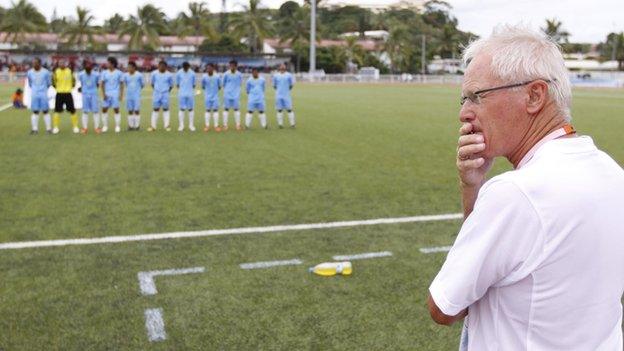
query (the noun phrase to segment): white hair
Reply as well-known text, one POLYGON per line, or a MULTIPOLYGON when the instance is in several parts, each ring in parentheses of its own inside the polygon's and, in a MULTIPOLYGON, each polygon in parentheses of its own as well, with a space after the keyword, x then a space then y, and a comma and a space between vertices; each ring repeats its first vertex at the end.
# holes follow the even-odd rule
POLYGON ((570 121, 571 117, 570 111, 571 103, 571 86, 567 69, 564 64, 564 60, 559 46, 545 34, 531 29, 523 25, 500 25, 495 27, 490 37, 479 39, 470 43, 465 49, 463 55, 464 65, 468 65, 472 59, 478 55, 485 54, 491 57, 491 69, 494 76, 511 84, 529 81, 535 79, 543 79, 550 80, 549 87, 549 92, 566 121, 570 121))

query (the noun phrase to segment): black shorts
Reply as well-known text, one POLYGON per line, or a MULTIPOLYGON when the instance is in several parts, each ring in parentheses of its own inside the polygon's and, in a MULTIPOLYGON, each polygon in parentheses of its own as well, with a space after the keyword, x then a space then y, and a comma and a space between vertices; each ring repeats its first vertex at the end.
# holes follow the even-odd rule
POLYGON ((63 106, 65 106, 65 109, 72 114, 76 112, 74 105, 73 98, 71 93, 58 93, 56 94, 55 103, 55 107, 54 111, 58 113, 63 112, 63 106))

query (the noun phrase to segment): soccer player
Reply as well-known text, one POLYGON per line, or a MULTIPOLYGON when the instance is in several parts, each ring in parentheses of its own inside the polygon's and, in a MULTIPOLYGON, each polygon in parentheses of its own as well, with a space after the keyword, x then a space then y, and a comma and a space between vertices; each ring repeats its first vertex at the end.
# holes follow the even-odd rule
POLYGON ((179 105, 179 110, 178 114, 179 120, 179 126, 178 131, 184 131, 184 117, 185 111, 188 111, 189 119, 189 129, 192 133, 196 130, 194 124, 194 95, 196 75, 194 71, 190 69, 190 64, 187 62, 183 62, 182 67, 176 74, 176 85, 178 89, 179 105))
POLYGON ((33 60, 33 68, 28 71, 27 78, 31 91, 31 108, 32 112, 31 121, 31 134, 38 134, 38 126, 40 113, 44 114, 44 120, 47 134, 52 134, 52 125, 51 118, 49 114, 48 90, 51 85, 51 76, 49 71, 41 66, 41 61, 38 57, 33 60))
POLYGON ((210 118, 212 113, 215 131, 220 132, 219 121, 219 108, 218 93, 221 87, 221 79, 214 69, 214 64, 210 63, 207 65, 206 72, 202 75, 201 86, 205 93, 205 106, 206 110, 205 115, 205 124, 204 131, 207 132, 210 130, 210 118))
POLYGON ((268 129, 265 112, 265 79, 259 76, 259 72, 257 68, 252 68, 252 77, 249 78, 246 83, 246 91, 248 95, 248 105, 245 123, 246 128, 250 128, 254 111, 258 111, 260 121, 262 128, 268 129))
POLYGON ((78 119, 74 105, 72 94, 73 87, 75 86, 75 78, 71 69, 67 65, 66 60, 62 59, 59 62, 59 66, 54 71, 52 78, 52 84, 56 91, 54 115, 53 118, 53 134, 59 134, 60 114, 65 109, 71 114, 71 120, 74 133, 79 133, 80 131, 78 127, 78 119))
POLYGON ((107 69, 101 73, 101 77, 103 98, 102 109, 103 125, 102 132, 107 132, 108 128, 108 109, 112 107, 114 111, 115 127, 115 132, 119 133, 121 130, 120 102, 123 96, 123 73, 117 69, 118 63, 116 57, 108 57, 107 62, 107 69))
POLYGON ((78 77, 81 84, 80 91, 82 94, 82 134, 87 134, 88 128, 88 114, 93 113, 94 129, 97 135, 101 132, 100 128, 100 123, 98 95, 98 91, 100 80, 99 72, 94 72, 92 62, 85 60, 83 64, 84 70, 80 72, 78 77))
POLYGON ((272 82, 273 86, 276 91, 276 100, 277 120, 279 128, 283 128, 283 110, 287 110, 289 122, 291 128, 295 128, 295 116, 292 107, 291 91, 294 85, 294 78, 290 72, 287 72, 285 64, 281 64, 279 67, 279 72, 272 77, 272 82))
POLYGON ((229 62, 229 70, 223 74, 223 80, 224 100, 223 123, 223 129, 228 130, 228 122, 229 110, 234 109, 234 117, 237 130, 241 130, 240 119, 240 92, 242 84, 242 74, 237 69, 237 61, 233 60, 229 62))
POLYGON ((174 83, 173 76, 167 69, 167 63, 164 61, 160 61, 157 70, 151 73, 151 77, 150 81, 153 88, 153 110, 151 118, 151 125, 148 131, 155 131, 157 123, 159 111, 162 109, 163 113, 164 127, 165 131, 170 131, 169 96, 170 91, 173 89, 174 83))
POLYGON ((140 128, 140 101, 141 91, 145 85, 144 82, 143 75, 137 71, 137 67, 135 62, 132 61, 128 63, 128 72, 123 75, 123 82, 126 87, 127 94, 126 95, 126 105, 128 113, 128 131, 138 131, 140 128))

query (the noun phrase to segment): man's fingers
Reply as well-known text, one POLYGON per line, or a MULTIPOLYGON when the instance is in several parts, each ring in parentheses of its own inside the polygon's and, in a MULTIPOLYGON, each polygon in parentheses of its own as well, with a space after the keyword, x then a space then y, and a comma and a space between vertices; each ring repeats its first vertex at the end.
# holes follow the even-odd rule
POLYGON ((458 142, 458 146, 461 147, 465 145, 483 143, 484 141, 483 135, 479 134, 469 134, 467 135, 463 135, 459 137, 458 142))
POLYGON ((460 135, 466 135, 471 133, 472 131, 472 124, 468 123, 463 123, 459 130, 460 135))
POLYGON ((477 169, 481 167, 485 163, 485 159, 481 157, 480 158, 463 160, 458 159, 457 162, 457 168, 462 172, 469 170, 477 169))
POLYGON ((473 155, 485 150, 485 144, 483 143, 479 143, 477 144, 471 144, 463 146, 458 148, 458 150, 457 154, 458 158, 462 160, 470 158, 473 155))

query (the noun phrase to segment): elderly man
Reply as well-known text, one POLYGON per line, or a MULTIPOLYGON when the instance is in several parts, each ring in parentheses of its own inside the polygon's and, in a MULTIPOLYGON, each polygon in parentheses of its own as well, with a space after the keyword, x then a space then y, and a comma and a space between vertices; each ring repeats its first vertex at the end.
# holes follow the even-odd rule
POLYGON ((465 217, 465 222, 443 266, 430 287, 429 307, 432 318, 438 323, 448 325, 465 318, 460 348, 470 350, 622 350, 622 297, 624 286, 624 170, 605 153, 597 149, 590 137, 577 135, 570 124, 571 89, 561 52, 555 44, 541 34, 521 27, 502 26, 488 38, 478 40, 465 49, 464 60, 468 64, 462 88, 461 125, 457 158, 465 217), (515 169, 486 181, 485 177, 494 158, 503 155, 515 169))

